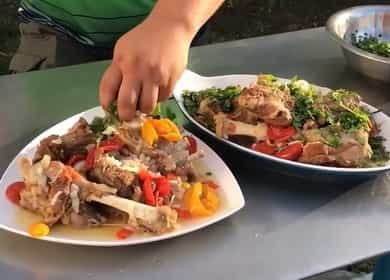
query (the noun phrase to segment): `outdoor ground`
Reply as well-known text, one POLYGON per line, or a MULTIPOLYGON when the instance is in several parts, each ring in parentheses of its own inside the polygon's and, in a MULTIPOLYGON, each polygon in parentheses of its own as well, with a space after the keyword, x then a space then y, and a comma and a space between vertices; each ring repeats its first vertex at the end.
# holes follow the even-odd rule
MULTIPOLYGON (((204 39, 205 44, 276 33, 320 26, 324 25, 329 16, 336 11, 351 6, 365 4, 390 4, 390 0, 377 1, 373 0, 330 0, 326 1, 314 0, 226 0, 224 4, 216 14, 210 21, 210 25, 204 39)), ((8 64, 18 44, 18 34, 16 14, 17 6, 19 0, 0 0, 0 75, 7 73, 8 64)))
MULTIPOLYGON (((314 0, 226 0, 225 3, 210 21, 210 25, 204 39, 205 44, 258 36, 321 26, 323 26, 330 15, 335 12, 346 7, 364 4, 390 4, 390 0, 377 1, 371 0, 330 0, 326 1, 314 0)), ((16 14, 17 6, 19 0, 0 0, 0 75, 7 73, 8 64, 18 44, 18 34, 16 14)), ((349 267, 351 271, 364 272, 372 270, 374 259, 360 264, 349 267)))

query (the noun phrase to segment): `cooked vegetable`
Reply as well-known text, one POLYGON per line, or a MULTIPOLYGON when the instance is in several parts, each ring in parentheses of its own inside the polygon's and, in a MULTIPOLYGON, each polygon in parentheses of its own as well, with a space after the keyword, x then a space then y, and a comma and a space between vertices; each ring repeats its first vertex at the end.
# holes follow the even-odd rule
POLYGON ((219 204, 219 200, 216 194, 214 189, 210 187, 199 182, 196 182, 187 190, 184 196, 184 205, 189 212, 193 216, 199 217, 208 216, 212 215, 218 208, 219 204))
POLYGON ((142 127, 141 134, 142 132, 142 136, 145 142, 149 144, 151 147, 158 139, 158 135, 153 125, 150 121, 145 121, 142 127))
POLYGON ((190 136, 186 136, 184 137, 188 144, 188 150, 190 154, 193 154, 197 152, 197 143, 194 137, 190 136))
POLYGON ((292 138, 297 132, 295 128, 293 127, 280 127, 269 125, 268 128, 267 132, 268 138, 269 139, 272 141, 281 142, 285 142, 292 138))
POLYGON ((36 223, 38 224, 34 224, 29 227, 28 232, 31 236, 35 238, 39 238, 47 236, 49 234, 50 230, 49 226, 43 223, 36 223))
POLYGON ((282 150, 279 152, 275 154, 275 156, 282 159, 293 160, 297 160, 301 155, 303 150, 303 146, 301 142, 295 142, 297 143, 290 144, 282 150))
POLYGON ((121 240, 124 239, 126 239, 134 233, 134 231, 127 228, 123 228, 123 229, 118 230, 116 233, 117 238, 121 240))
POLYGON ((259 142, 252 145, 252 149, 258 152, 263 153, 268 155, 272 155, 276 153, 277 150, 275 146, 273 145, 271 145, 266 142, 262 141, 263 142, 259 142))
POLYGON ((19 205, 20 197, 20 193, 25 187, 25 183, 23 182, 15 182, 13 183, 7 187, 6 192, 6 196, 10 202, 15 203, 13 204, 19 205))

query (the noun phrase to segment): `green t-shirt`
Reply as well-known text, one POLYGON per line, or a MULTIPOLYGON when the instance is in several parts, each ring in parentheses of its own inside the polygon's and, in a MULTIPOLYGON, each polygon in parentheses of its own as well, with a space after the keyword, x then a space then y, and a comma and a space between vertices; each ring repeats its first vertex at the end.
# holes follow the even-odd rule
POLYGON ((63 27, 73 33, 89 39, 97 46, 110 46, 123 34, 143 21, 150 12, 155 4, 156 0, 22 0, 22 7, 26 8, 35 12, 50 21, 63 27))

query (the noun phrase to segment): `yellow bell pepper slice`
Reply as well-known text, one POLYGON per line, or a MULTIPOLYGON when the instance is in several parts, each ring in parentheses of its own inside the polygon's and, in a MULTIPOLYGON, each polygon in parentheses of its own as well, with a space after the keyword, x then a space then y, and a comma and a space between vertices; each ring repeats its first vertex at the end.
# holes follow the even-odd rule
POLYGON ((193 216, 200 217, 209 216, 213 214, 217 210, 219 206, 219 199, 215 190, 201 183, 197 182, 192 185, 185 193, 183 198, 184 206, 191 214, 193 216))
POLYGON ((153 125, 159 135, 168 133, 172 130, 171 129, 169 125, 166 121, 166 119, 153 119, 149 121, 153 124, 153 125))
POLYGON ((163 119, 157 120, 159 119, 152 119, 151 122, 157 133, 160 137, 172 142, 176 142, 183 138, 177 126, 170 120, 168 119, 163 119))
POLYGON ((203 194, 201 200, 201 201, 206 208, 211 211, 214 212, 218 209, 219 205, 219 198, 215 190, 207 185, 203 184, 203 194))
POLYGON ((50 230, 49 226, 43 223, 36 223, 38 224, 34 224, 29 227, 28 232, 32 237, 39 238, 46 236, 49 234, 50 230))
POLYGON ((142 128, 141 129, 142 139, 143 137, 144 141, 150 145, 152 145, 157 141, 159 137, 154 127, 152 122, 150 120, 146 120, 143 124, 142 128))

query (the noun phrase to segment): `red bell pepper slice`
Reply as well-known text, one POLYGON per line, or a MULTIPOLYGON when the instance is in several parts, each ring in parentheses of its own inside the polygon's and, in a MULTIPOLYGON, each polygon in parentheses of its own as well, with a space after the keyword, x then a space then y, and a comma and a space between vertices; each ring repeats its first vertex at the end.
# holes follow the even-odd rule
POLYGON ((144 196, 145 202, 147 204, 152 206, 156 206, 156 201, 155 197, 153 193, 152 186, 152 179, 149 177, 143 181, 142 188, 144 196))
POLYGON ((160 197, 165 197, 170 194, 171 188, 170 190, 170 185, 168 180, 166 177, 160 176, 162 177, 155 178, 156 187, 160 197))
POLYGON ((197 143, 195 138, 191 136, 185 136, 186 141, 187 139, 188 146, 188 150, 190 154, 193 154, 197 152, 197 143))
POLYGON ((82 154, 75 154, 77 155, 72 155, 68 161, 67 161, 66 165, 73 166, 77 163, 86 159, 87 156, 82 154))

